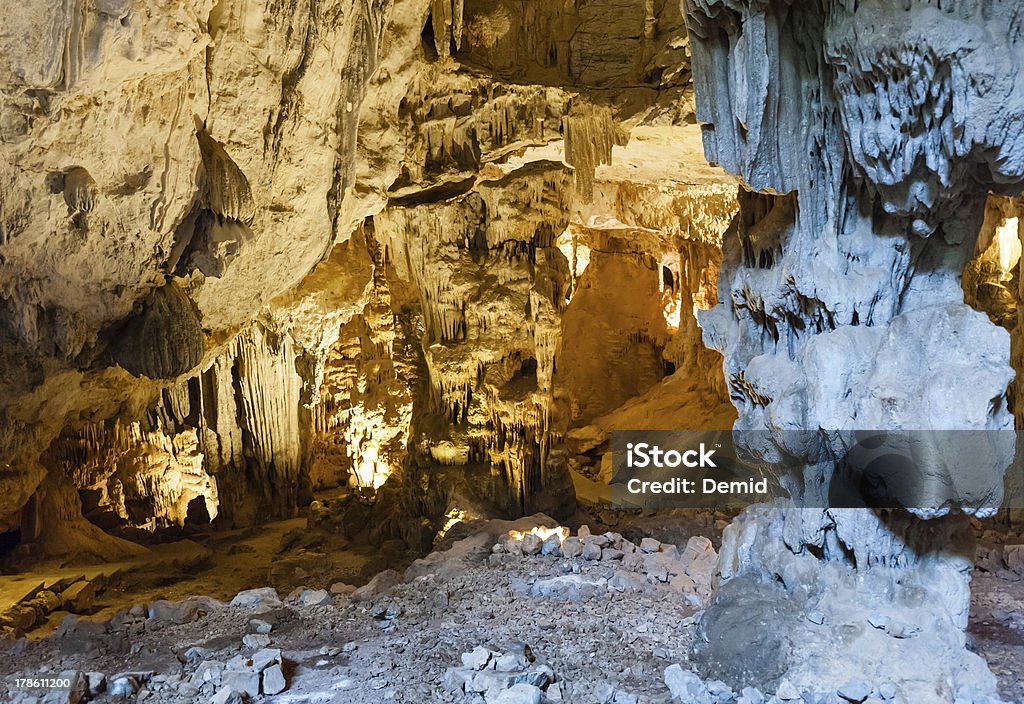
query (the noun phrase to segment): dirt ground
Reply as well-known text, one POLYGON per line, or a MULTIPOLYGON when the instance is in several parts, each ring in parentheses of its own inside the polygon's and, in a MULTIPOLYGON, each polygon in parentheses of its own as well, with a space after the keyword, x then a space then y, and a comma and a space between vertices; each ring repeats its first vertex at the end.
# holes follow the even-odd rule
MULTIPOLYGON (((588 563, 547 556, 491 555, 488 544, 446 553, 428 566, 413 567, 412 580, 388 588, 387 573, 356 595, 332 594, 324 605, 266 602, 253 606, 228 606, 236 591, 275 582, 282 600, 297 582, 320 588, 341 575, 358 584, 387 561, 380 554, 347 549, 328 552, 325 546, 297 547, 289 537, 299 524, 285 522, 248 535, 222 536, 207 544, 212 556, 207 568, 190 575, 132 576, 101 595, 91 620, 52 618, 55 635, 25 639, 3 646, 9 656, 0 661, 0 702, 68 702, 67 693, 16 686, 18 676, 54 677, 68 670, 104 673, 107 690, 91 701, 208 702, 220 688, 219 668, 235 666, 265 648, 280 649, 287 687, 280 695, 255 697, 254 701, 282 703, 483 702, 482 696, 453 691, 449 669, 461 665, 461 655, 483 645, 499 653, 527 649, 533 659, 529 671, 548 667, 559 687, 548 690, 545 700, 592 704, 672 701, 663 673, 674 662, 685 666, 695 632, 695 605, 664 585, 647 584, 637 591, 590 590, 578 598, 539 596, 534 585, 556 577, 571 577, 584 585, 615 577, 616 567, 603 562, 588 563), (154 613, 152 603, 160 598, 178 601, 195 592, 220 600, 189 600, 154 613), (127 698, 114 697, 112 684, 122 676, 130 677, 136 691, 127 698), (270 630, 256 643, 254 620, 270 630), (268 575, 265 582, 252 582, 257 574, 268 575), (283 542, 292 546, 286 553, 278 553, 283 542)), ((969 646, 989 662, 1007 702, 1024 702, 1024 582, 979 573, 974 580, 969 646)), ((682 538, 689 523, 661 520, 665 540, 682 538)), ((622 529, 625 534, 650 527, 640 522, 622 529)), ((407 555, 390 556, 398 568, 408 564, 407 555)))

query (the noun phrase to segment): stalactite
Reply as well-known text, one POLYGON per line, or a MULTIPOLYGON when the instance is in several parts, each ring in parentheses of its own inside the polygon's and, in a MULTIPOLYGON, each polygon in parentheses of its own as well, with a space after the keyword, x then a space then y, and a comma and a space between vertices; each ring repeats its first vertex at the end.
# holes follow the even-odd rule
POLYGON ((113 347, 115 361, 130 373, 157 379, 172 379, 189 371, 200 363, 204 350, 204 337, 198 314, 192 301, 173 280, 154 290, 143 302, 141 312, 128 318, 113 347))
POLYGON ((573 167, 576 187, 584 199, 588 200, 592 197, 595 171, 600 164, 607 164, 611 162, 613 146, 624 146, 629 138, 614 118, 611 108, 583 103, 574 103, 569 112, 563 119, 563 128, 565 143, 565 158, 567 163, 573 167))
MULTIPOLYGON (((217 518, 219 499, 216 479, 207 472, 195 429, 187 429, 172 436, 160 424, 146 431, 139 421, 124 424, 118 420, 111 424, 91 424, 80 431, 62 436, 49 448, 45 461, 63 473, 78 490, 88 496, 87 515, 111 512, 127 525, 148 530, 184 525, 188 516, 189 506, 194 499, 200 498, 210 519, 217 518)), ((94 516, 95 520, 103 522, 102 517, 94 516)))

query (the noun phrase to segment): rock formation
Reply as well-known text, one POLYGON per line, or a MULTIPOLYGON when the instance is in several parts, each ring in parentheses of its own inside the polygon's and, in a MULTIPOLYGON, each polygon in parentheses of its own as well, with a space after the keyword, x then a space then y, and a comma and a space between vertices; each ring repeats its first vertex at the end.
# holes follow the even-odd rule
MULTIPOLYGON (((960 280, 982 224, 988 192, 1017 193, 1024 177, 1021 165, 1020 82, 1014 69, 1019 18, 1012 3, 833 1, 804 3, 686 0, 698 118, 703 124, 706 156, 744 180, 739 216, 725 238, 718 307, 701 316, 706 343, 722 351, 731 397, 739 412, 736 430, 767 429, 773 442, 751 448, 770 464, 787 455, 803 466, 792 503, 749 509, 726 533, 719 566, 718 604, 708 612, 703 627, 716 636, 751 622, 739 612, 766 613, 793 599, 796 612, 776 611, 772 635, 751 627, 742 638, 715 638, 705 654, 711 666, 734 678, 750 677, 748 647, 779 653, 792 640, 792 655, 765 659, 756 675, 769 679, 785 673, 799 685, 825 690, 843 666, 880 675, 908 669, 910 659, 929 658, 929 673, 915 682, 915 701, 951 701, 957 688, 993 695, 993 679, 979 659, 962 650, 973 552, 964 514, 991 515, 1001 502, 1003 471, 1013 458, 1013 419, 1006 400, 1011 375, 1009 335, 966 304, 960 280), (981 468, 981 482, 970 496, 942 490, 935 499, 894 511, 827 508, 826 486, 859 430, 992 430, 993 446, 970 460, 981 468), (920 600, 930 605, 915 625, 925 634, 912 641, 873 641, 880 626, 864 619, 864 611, 903 609, 920 600), (800 616, 828 603, 834 622, 854 624, 850 643, 822 644, 800 616)), ((930 467, 934 484, 953 480, 930 467)))
MULTIPOLYGON (((206 524, 240 526, 305 508, 313 490, 350 483, 378 504, 374 530, 420 545, 421 518, 437 531, 449 513, 479 505, 510 514, 573 510, 568 468, 601 463, 597 446, 565 448, 566 435, 648 392, 667 400, 659 382, 712 399, 723 391, 717 355, 701 346, 694 310, 713 305, 720 237, 736 208, 734 181, 704 161, 697 146, 686 32, 678 3, 555 5, 413 0, 373 3, 325 0, 284 4, 177 0, 157 9, 129 1, 26 8, 0 19, 0 116, 0 359, 5 370, 0 408, 0 523, 17 536, 25 506, 47 477, 80 491, 88 515, 120 533, 206 524), (608 304, 608 320, 591 324, 588 309, 608 304)), ((685 394, 669 410, 685 416, 692 396, 685 394)))
MULTIPOLYGON (((144 550, 132 542, 307 514, 310 523, 423 552, 461 516, 572 514, 576 487, 608 477, 613 429, 733 426, 765 468, 796 464, 791 499, 748 509, 726 532, 714 579, 694 593, 715 599, 698 624, 707 637, 693 659, 723 686, 834 692, 854 671, 876 683, 899 679, 911 701, 984 700, 995 688, 984 662, 964 649, 973 548, 969 519, 995 515, 1014 450, 1014 414, 1024 417, 1021 333, 1020 193, 1024 182, 1024 85, 1017 70, 1023 16, 1009 0, 674 0, 554 2, 550 0, 68 0, 13 7, 0 21, 0 561, 122 559, 144 550), (920 432, 933 458, 956 448, 955 432, 985 432, 983 450, 924 466, 926 497, 895 509, 829 508, 829 487, 863 430, 920 432), (313 491, 341 488, 344 499, 313 501, 313 491)), ((675 690, 702 680, 676 668, 675 690)))

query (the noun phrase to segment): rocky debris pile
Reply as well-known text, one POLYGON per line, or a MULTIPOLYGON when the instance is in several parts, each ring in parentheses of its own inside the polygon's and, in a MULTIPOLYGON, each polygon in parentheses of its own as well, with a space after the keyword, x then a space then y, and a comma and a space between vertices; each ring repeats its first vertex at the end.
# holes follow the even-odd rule
POLYGON ((217 704, 227 704, 257 697, 261 695, 275 695, 285 691, 287 684, 281 650, 276 648, 262 648, 250 655, 238 654, 226 662, 202 660, 187 681, 179 687, 178 693, 200 695, 217 704))
POLYGON ((637 545, 614 531, 593 535, 587 525, 582 525, 574 537, 566 527, 538 528, 525 532, 513 530, 492 547, 492 560, 499 562, 506 555, 547 556, 579 562, 600 562, 615 566, 615 573, 609 579, 580 576, 579 564, 573 567, 573 573, 535 582, 531 588, 533 594, 540 596, 577 599, 588 598, 601 591, 636 592, 652 587, 666 587, 680 592, 698 609, 707 604, 711 596, 713 575, 717 554, 710 540, 700 536, 691 537, 683 548, 644 536, 637 545))
MULTIPOLYGON (((324 604, 324 590, 297 589, 283 601, 274 588, 264 587, 239 592, 228 605, 206 596, 191 596, 179 601, 158 600, 148 605, 139 604, 117 613, 108 622, 91 621, 68 615, 52 637, 44 640, 54 643, 58 653, 80 658, 117 660, 143 653, 143 643, 167 631, 174 632, 212 616, 221 625, 226 621, 248 631, 241 639, 241 646, 227 649, 229 657, 214 657, 215 650, 225 650, 225 646, 195 645, 179 650, 176 661, 168 664, 167 673, 150 670, 128 671, 108 675, 100 671, 64 670, 55 678, 66 685, 49 691, 41 700, 55 704, 77 704, 94 700, 164 701, 168 700, 207 701, 217 704, 238 704, 266 695, 280 694, 288 688, 287 663, 280 648, 271 648, 271 633, 281 620, 290 617, 289 607, 309 611, 324 604)), ((39 701, 33 692, 17 691, 13 700, 20 704, 39 701)))
POLYGON ((976 549, 975 564, 976 569, 990 573, 997 577, 1011 581, 1019 581, 1024 579, 1024 544, 1004 544, 995 541, 1000 537, 988 532, 979 539, 976 549))
MULTIPOLYGON (((664 681, 675 700, 687 704, 911 704, 911 700, 905 695, 897 683, 889 682, 873 685, 861 679, 851 679, 831 692, 812 691, 798 687, 785 677, 778 681, 774 694, 766 694, 756 687, 745 687, 737 693, 725 683, 718 680, 704 680, 697 674, 674 663, 664 670, 664 681)), ((961 686, 953 695, 953 704, 1000 704, 996 700, 961 686)))
POLYGON ((512 643, 497 650, 486 646, 479 646, 461 655, 462 667, 450 667, 444 675, 444 686, 451 692, 482 696, 485 704, 539 704, 543 701, 550 702, 562 701, 561 687, 552 668, 546 664, 538 662, 531 647, 523 643, 512 643))
MULTIPOLYGON (((129 701, 165 704, 344 701, 348 704, 423 704, 436 701, 452 704, 556 704, 670 704, 889 704, 925 701, 879 677, 846 678, 832 691, 806 691, 808 680, 790 670, 782 681, 765 676, 743 689, 723 673, 715 673, 736 689, 688 671, 706 612, 696 611, 691 601, 643 572, 630 573, 644 588, 633 593, 608 588, 622 569, 620 560, 589 560, 578 557, 543 557, 522 553, 492 552, 495 541, 506 543, 508 525, 500 531, 465 537, 447 551, 434 553, 402 574, 388 570, 357 590, 340 582, 327 591, 302 587, 287 595, 267 587, 242 591, 225 603, 206 597, 138 604, 101 623, 69 616, 52 637, 14 641, 0 656, 0 701, 20 704, 129 701), (532 589, 562 576, 605 585, 587 601, 543 601, 532 589), (59 675, 74 684, 62 693, 15 689, 16 677, 59 675)), ((999 626, 994 614, 1020 612, 1024 587, 983 574, 982 583, 992 590, 983 619, 999 626)), ((998 667, 1017 683, 1020 658, 1004 638, 998 667)), ((940 700, 949 704, 982 704, 986 699, 963 689, 940 700)), ((645 556, 672 552, 664 544, 637 539, 634 546, 645 556)), ((824 637, 834 637, 840 622, 829 613, 820 613, 824 637)), ((562 529, 560 547, 578 535, 562 529)), ((863 621, 863 630, 878 635, 880 626, 863 621)), ((1021 696, 1004 696, 1005 701, 1024 701, 1021 696)), ((517 528, 530 533, 527 521, 517 528)))
POLYGON ((93 607, 99 586, 96 582, 80 578, 71 578, 56 582, 48 586, 41 584, 31 590, 21 599, 0 615, 0 637, 18 638, 36 626, 45 622, 51 613, 62 610, 77 614, 87 614, 93 607))

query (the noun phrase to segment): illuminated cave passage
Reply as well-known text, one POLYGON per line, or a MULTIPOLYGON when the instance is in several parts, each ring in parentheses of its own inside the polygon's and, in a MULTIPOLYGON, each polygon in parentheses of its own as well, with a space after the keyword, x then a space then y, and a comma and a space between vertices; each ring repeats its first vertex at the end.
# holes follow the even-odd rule
POLYGON ((80 0, 10 8, 0 20, 0 647, 0 700, 16 702, 468 702, 474 704, 726 704, 879 702, 977 704, 1024 701, 1024 484, 1012 434, 1024 416, 1022 286, 1024 109, 1022 15, 1010 0, 811 0, 452 1, 80 0), (623 503, 615 431, 690 431, 703 442, 729 437, 746 462, 778 478, 784 496, 713 507, 623 503), (921 462, 885 476, 921 471, 921 500, 867 508, 880 482, 861 481, 857 507, 834 505, 833 487, 854 464, 861 432, 917 433, 921 462), (956 443, 969 430, 985 440, 974 453, 956 443))

